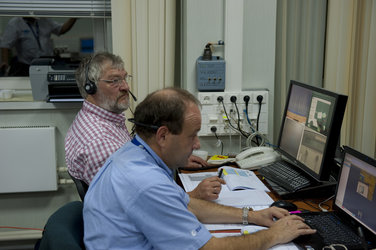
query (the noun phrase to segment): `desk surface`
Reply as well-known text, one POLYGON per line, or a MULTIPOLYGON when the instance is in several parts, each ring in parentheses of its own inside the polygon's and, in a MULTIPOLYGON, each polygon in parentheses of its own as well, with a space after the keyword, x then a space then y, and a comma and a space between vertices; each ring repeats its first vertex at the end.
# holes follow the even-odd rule
MULTIPOLYGON (((321 211, 319 204, 327 199, 329 197, 320 197, 318 198, 307 198, 299 199, 301 198, 295 199, 288 199, 287 201, 293 202, 298 208, 298 210, 303 211, 321 211)), ((212 172, 217 171, 217 168, 213 168, 211 169, 207 169, 194 171, 184 170, 179 170, 180 173, 185 173, 206 172, 212 172)), ((332 210, 332 205, 333 199, 329 199, 331 200, 325 202, 321 204, 321 207, 328 210, 328 211, 332 210)), ((269 196, 274 200, 281 200, 281 199, 278 194, 273 191, 269 192, 268 191, 269 196)), ((272 189, 268 183, 259 176, 257 171, 255 171, 255 173, 267 187, 268 187, 271 191, 272 189)), ((183 187, 179 178, 178 176, 176 181, 179 185, 183 187)))

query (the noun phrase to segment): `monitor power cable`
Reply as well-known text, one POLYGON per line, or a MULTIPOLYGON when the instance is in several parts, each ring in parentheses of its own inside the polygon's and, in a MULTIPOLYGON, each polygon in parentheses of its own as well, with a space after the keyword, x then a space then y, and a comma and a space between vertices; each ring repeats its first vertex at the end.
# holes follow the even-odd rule
POLYGON ((329 211, 321 206, 324 205, 325 205, 329 207, 329 205, 323 204, 328 201, 334 197, 334 195, 333 195, 331 196, 318 204, 318 208, 319 207, 321 211, 326 212, 327 212, 329 211))

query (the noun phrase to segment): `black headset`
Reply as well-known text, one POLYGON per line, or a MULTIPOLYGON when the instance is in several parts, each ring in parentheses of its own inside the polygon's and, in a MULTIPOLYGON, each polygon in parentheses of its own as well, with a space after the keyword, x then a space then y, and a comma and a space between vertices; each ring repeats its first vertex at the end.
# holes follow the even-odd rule
POLYGON ((97 88, 96 83, 89 79, 88 74, 89 69, 92 59, 91 57, 87 64, 85 68, 85 83, 84 88, 86 92, 86 93, 91 95, 95 94, 97 90, 97 88))

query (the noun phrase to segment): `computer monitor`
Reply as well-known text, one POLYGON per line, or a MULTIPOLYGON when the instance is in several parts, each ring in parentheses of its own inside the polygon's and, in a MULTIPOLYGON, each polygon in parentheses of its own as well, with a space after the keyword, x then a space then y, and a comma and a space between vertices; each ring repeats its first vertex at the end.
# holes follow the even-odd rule
POLYGON ((328 181, 333 166, 337 143, 338 143, 343 118, 347 101, 347 96, 338 94, 324 89, 312 86, 292 80, 289 88, 278 143, 278 149, 285 157, 291 161, 298 167, 318 181, 328 181))
MULTIPOLYGON (((334 201, 333 208, 337 211, 347 215, 346 217, 356 221, 361 225, 366 228, 375 239, 376 235, 376 216, 374 211, 376 206, 376 160, 350 147, 344 146, 344 157, 341 171, 338 182, 336 194, 334 201)), ((356 225, 358 223, 350 222, 356 225)))

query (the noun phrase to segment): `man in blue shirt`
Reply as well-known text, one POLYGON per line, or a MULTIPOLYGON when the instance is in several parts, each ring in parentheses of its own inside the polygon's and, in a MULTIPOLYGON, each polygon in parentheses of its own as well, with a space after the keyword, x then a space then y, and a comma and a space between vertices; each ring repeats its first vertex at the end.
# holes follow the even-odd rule
POLYGON ((189 197, 175 182, 173 178, 173 170, 185 166, 193 150, 199 148, 199 142, 197 134, 201 125, 201 116, 197 99, 187 91, 173 88, 167 88, 150 94, 136 108, 134 118, 136 136, 132 141, 127 143, 110 157, 92 181, 88 192, 85 197, 84 212, 85 244, 87 249, 239 249, 260 248, 265 249, 277 244, 288 242, 300 235, 315 233, 297 215, 289 215, 287 210, 275 207, 270 208, 259 211, 252 211, 219 205, 212 202, 189 197), (253 234, 239 237, 214 238, 202 223, 243 223, 256 224, 271 227, 253 234), (278 222, 272 219, 279 218, 278 222))

